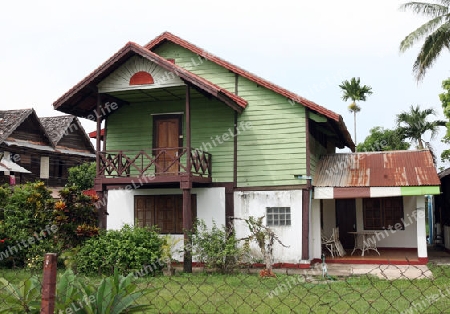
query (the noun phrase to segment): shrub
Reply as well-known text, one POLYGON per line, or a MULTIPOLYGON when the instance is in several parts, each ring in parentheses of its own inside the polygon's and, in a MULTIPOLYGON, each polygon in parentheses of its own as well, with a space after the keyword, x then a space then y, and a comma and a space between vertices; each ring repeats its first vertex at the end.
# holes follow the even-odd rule
POLYGON ((96 164, 92 162, 93 163, 84 163, 78 166, 75 166, 68 169, 69 174, 68 177, 68 186, 76 186, 80 190, 86 190, 91 189, 94 185, 94 180, 96 176, 96 164))
POLYGON ((120 230, 114 230, 102 231, 98 236, 88 239, 81 247, 78 253, 75 257, 75 263, 77 271, 86 274, 112 274, 114 267, 123 274, 143 269, 145 266, 152 265, 152 270, 159 269, 164 265, 161 261, 163 239, 160 238, 155 228, 149 228, 133 227, 126 225, 120 230))
POLYGON ((28 242, 28 239, 33 238, 33 242, 39 243, 43 237, 50 235, 45 230, 52 224, 53 216, 53 199, 50 192, 45 186, 43 181, 16 186, 9 195, 3 188, 1 194, 4 205, 3 218, 0 222, 0 248, 4 254, 1 259, 1 264, 9 266, 23 266, 25 262, 28 249, 34 244, 28 242))
POLYGON ((223 272, 228 272, 234 269, 239 263, 244 252, 243 249, 238 247, 238 242, 233 228, 226 229, 223 225, 220 229, 214 221, 212 228, 209 230, 203 220, 197 220, 194 226, 192 237, 193 256, 201 262, 205 264, 205 267, 223 272))
POLYGON ((58 228, 58 239, 65 243, 65 248, 70 249, 80 245, 82 242, 91 237, 98 234, 98 215, 95 203, 98 197, 85 195, 75 186, 63 188, 60 192, 60 200, 54 204, 54 223, 58 228))

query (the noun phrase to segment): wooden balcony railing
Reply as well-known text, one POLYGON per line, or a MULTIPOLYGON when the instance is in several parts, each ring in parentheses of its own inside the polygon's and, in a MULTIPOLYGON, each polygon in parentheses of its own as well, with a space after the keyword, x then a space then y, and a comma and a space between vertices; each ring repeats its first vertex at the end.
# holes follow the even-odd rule
POLYGON ((188 169, 187 162, 187 147, 180 147, 178 148, 170 148, 154 149, 135 151, 106 151, 98 152, 99 156, 99 171, 96 176, 113 178, 116 177, 138 177, 152 175, 177 175, 188 174, 202 177, 211 178, 212 169, 211 158, 211 154, 197 149, 191 149, 189 156, 191 164, 191 169, 188 169))

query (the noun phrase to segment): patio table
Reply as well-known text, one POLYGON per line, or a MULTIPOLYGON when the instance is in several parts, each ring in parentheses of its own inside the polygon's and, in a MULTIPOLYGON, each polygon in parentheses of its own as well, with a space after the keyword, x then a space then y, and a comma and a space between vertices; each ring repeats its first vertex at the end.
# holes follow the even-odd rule
POLYGON ((356 231, 354 232, 348 232, 349 234, 353 234, 355 237, 355 243, 354 248, 351 254, 352 255, 357 250, 361 250, 361 256, 364 256, 364 252, 369 250, 373 250, 376 251, 380 256, 380 254, 377 248, 377 244, 376 239, 373 239, 374 236, 376 236, 377 232, 373 231, 356 231))

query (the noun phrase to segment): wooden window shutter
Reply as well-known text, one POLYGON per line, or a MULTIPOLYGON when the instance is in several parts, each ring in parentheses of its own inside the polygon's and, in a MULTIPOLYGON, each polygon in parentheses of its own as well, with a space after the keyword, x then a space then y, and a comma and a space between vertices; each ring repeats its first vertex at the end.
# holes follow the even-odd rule
POLYGON ((43 179, 49 179, 49 157, 47 156, 41 156, 40 165, 40 178, 43 179))

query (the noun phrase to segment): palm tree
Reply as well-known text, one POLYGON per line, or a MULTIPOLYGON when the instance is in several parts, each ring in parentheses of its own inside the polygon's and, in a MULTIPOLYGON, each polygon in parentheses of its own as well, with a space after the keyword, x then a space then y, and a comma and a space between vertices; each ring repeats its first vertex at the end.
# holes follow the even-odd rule
POLYGON ((356 101, 366 101, 367 95, 372 95, 372 88, 366 85, 362 86, 360 84, 360 78, 353 77, 350 81, 343 81, 341 85, 339 85, 343 92, 342 100, 346 102, 349 98, 352 102, 348 107, 349 111, 354 113, 354 133, 355 145, 357 144, 356 131, 356 115, 361 109, 356 103, 356 101))
POLYGON ((427 121, 427 117, 431 115, 437 115, 433 108, 421 110, 419 106, 413 107, 412 105, 409 112, 403 112, 397 115, 396 121, 403 138, 407 138, 417 143, 417 149, 424 149, 424 142, 422 136, 428 131, 432 132, 430 138, 433 139, 437 134, 439 126, 445 126, 447 122, 440 120, 436 120, 431 122, 427 121))
POLYGON ((401 5, 399 10, 410 10, 417 14, 431 18, 428 21, 409 34, 405 38, 400 44, 400 52, 404 52, 410 48, 420 40, 424 39, 424 42, 413 66, 413 71, 418 82, 423 78, 426 72, 433 64, 444 49, 445 48, 449 49, 450 41, 450 0, 429 0, 429 2, 409 2, 401 5))

